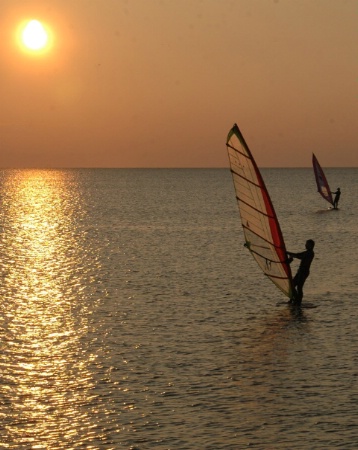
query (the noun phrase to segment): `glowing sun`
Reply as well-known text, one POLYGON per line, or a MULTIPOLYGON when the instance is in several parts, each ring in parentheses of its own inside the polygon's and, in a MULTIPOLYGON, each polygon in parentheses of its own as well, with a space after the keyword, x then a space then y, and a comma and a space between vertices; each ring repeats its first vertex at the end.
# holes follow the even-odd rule
POLYGON ((49 40, 49 36, 44 26, 40 21, 36 20, 30 20, 25 26, 22 31, 21 35, 21 39, 24 46, 28 49, 32 51, 40 51, 45 49, 48 44, 49 40))

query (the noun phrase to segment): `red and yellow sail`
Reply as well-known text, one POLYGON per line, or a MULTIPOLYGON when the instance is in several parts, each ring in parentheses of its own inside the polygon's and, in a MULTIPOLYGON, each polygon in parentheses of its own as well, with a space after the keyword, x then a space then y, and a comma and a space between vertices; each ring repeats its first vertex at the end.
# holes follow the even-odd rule
POLYGON ((245 244, 264 273, 284 294, 291 298, 293 291, 291 268, 287 261, 286 249, 280 226, 272 203, 261 174, 249 149, 236 123, 227 135, 227 146, 230 165, 232 175, 245 238, 245 244))

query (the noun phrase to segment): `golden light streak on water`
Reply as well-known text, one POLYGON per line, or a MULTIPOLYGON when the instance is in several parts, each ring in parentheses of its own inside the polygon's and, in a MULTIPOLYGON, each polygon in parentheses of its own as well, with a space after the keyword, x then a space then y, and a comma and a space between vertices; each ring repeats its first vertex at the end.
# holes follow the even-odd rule
POLYGON ((0 448, 18 448, 24 444, 33 448, 65 448, 60 443, 67 442, 68 446, 80 429, 86 429, 86 436, 90 435, 93 425, 84 406, 90 403, 93 396, 90 392, 94 383, 87 366, 93 357, 81 340, 88 330, 88 312, 83 300, 88 279, 78 226, 82 216, 79 194, 69 172, 53 171, 15 171, 5 180, 2 195, 3 205, 1 247, 2 263, 2 277, 0 291, 1 373, 0 393, 2 405, 0 420, 3 430, 0 437, 0 448))

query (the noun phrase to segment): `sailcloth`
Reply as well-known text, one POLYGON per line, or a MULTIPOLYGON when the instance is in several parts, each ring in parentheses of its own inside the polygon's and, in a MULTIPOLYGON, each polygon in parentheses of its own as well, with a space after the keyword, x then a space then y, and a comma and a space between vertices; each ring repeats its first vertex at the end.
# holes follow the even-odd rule
POLYGON ((292 275, 290 266, 287 261, 286 249, 279 223, 272 203, 260 172, 250 151, 236 123, 228 134, 226 146, 227 145, 229 160, 245 239, 245 244, 264 273, 284 294, 291 298, 293 293, 292 275))
POLYGON ((333 204, 333 197, 326 178, 322 168, 321 167, 315 155, 313 153, 312 155, 312 161, 316 182, 318 191, 324 199, 330 203, 332 206, 333 204))

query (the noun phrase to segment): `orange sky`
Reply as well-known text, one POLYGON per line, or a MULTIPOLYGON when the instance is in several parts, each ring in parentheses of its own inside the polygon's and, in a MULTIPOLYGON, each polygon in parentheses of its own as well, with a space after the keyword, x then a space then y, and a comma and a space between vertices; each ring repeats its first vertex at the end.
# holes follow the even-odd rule
POLYGON ((226 136, 233 123, 237 122, 260 167, 310 166, 313 151, 323 166, 358 166, 358 0, 33 0, 0 0, 0 167, 227 167, 226 136), (33 57, 21 51, 15 40, 15 32, 20 22, 26 18, 42 20, 53 30, 53 48, 43 57, 33 57))

